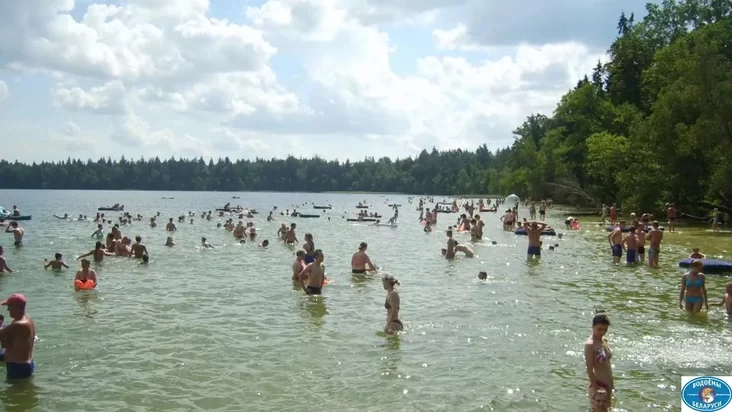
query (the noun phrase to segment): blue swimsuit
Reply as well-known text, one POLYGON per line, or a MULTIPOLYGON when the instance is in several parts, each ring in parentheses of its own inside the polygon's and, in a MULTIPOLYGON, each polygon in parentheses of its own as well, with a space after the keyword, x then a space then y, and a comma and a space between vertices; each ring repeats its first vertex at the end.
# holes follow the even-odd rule
MULTIPOLYGON (((701 278, 697 278, 692 284, 691 278, 687 278, 686 281, 686 286, 687 288, 692 287, 692 285, 696 287, 700 287, 703 285, 703 281, 701 278)), ((688 294, 685 298, 686 302, 690 304, 695 304, 695 303, 703 301, 703 296, 688 296, 688 294)))

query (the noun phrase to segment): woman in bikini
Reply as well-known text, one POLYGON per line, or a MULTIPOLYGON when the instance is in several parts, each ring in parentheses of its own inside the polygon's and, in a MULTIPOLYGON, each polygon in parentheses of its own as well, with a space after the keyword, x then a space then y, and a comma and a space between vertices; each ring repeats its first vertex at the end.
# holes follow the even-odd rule
POLYGON ((382 281, 384 288, 387 292, 386 300, 384 305, 387 311, 387 315, 385 331, 387 333, 392 334, 403 330, 403 324, 399 318, 400 302, 400 298, 395 286, 400 284, 399 280, 391 275, 385 275, 382 281))
POLYGON ((679 307, 683 310, 685 305, 686 312, 695 313, 700 312, 704 303, 708 311, 707 293, 705 286, 705 277, 702 272, 703 264, 701 260, 695 258, 692 262, 690 271, 682 276, 681 283, 681 288, 679 298, 679 307))
POLYGON ((587 373, 589 380, 589 394, 590 400, 594 399, 595 392, 599 389, 604 389, 611 395, 614 389, 614 384, 611 363, 612 353, 605 337, 610 325, 609 317, 602 311, 598 311, 592 321, 592 333, 585 343, 584 351, 587 373))
POLYGON ((315 247, 312 234, 306 232, 304 239, 305 241, 303 247, 306 253, 304 260, 305 263, 308 264, 314 262, 314 255, 315 247))

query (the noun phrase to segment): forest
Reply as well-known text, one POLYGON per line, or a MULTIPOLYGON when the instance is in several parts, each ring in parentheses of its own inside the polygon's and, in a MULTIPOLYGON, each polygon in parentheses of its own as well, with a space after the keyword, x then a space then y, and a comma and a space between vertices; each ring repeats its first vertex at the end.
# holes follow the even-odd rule
POLYGON ((712 206, 732 213, 732 0, 665 0, 660 4, 647 4, 647 17, 635 22, 634 14, 621 14, 617 26, 618 36, 608 49, 609 61, 599 64, 560 99, 551 117, 532 113, 516 130, 513 146, 492 152, 483 144, 474 151, 422 151, 417 157, 404 159, 368 158, 357 162, 301 158, 241 160, 219 159, 126 159, 70 160, 28 164, 0 160, 0 187, 36 189, 106 189, 224 191, 346 191, 400 192, 416 194, 518 194, 522 197, 551 198, 558 202, 596 206, 613 203, 639 211, 659 211, 665 202, 673 202, 683 211, 707 213, 712 206))

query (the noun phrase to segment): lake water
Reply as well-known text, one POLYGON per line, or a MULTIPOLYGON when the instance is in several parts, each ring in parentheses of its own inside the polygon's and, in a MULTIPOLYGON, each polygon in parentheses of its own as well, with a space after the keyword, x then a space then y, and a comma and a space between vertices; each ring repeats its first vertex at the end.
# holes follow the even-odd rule
MULTIPOLYGON (((34 215, 32 221, 21 222, 26 231, 25 247, 14 249, 9 234, 2 234, 8 264, 18 272, 0 277, 0 294, 25 293, 38 330, 35 379, 28 385, 0 387, 0 402, 6 410, 73 411, 383 411, 587 411, 587 382, 582 351, 595 307, 607 309, 613 321, 609 336, 618 391, 616 407, 628 411, 680 409, 680 375, 732 375, 732 332, 721 309, 715 309, 707 316, 690 318, 677 308, 680 270, 675 263, 695 244, 711 255, 732 258, 732 237, 695 228, 667 235, 659 269, 612 267, 603 228, 587 223, 580 231, 544 241, 560 244, 537 264, 525 263, 526 238, 503 232, 497 214, 483 213, 487 241, 473 245, 477 258, 446 261, 439 253, 445 242, 444 230, 456 216, 441 214, 436 232, 425 234, 417 222, 417 208, 400 195, 349 194, 9 191, 0 191, 0 205, 34 215), (215 227, 221 219, 179 223, 175 248, 165 248, 164 223, 152 229, 144 221, 122 228, 126 236, 141 235, 152 256, 149 267, 128 259, 110 258, 96 268, 101 284, 96 292, 74 293, 72 269, 58 274, 42 270, 43 260, 60 251, 74 269, 73 258, 92 249, 94 223, 54 219, 52 214, 95 215, 97 207, 120 202, 132 213, 149 217, 161 211, 160 222, 193 211, 214 209, 229 201, 258 209, 262 213, 254 219, 262 239, 274 241, 279 223, 296 221, 300 240, 309 231, 326 254, 327 274, 336 282, 325 287, 323 299, 306 297, 290 280, 294 249, 275 242, 268 250, 234 243, 231 233, 215 227), (367 241, 372 261, 401 280, 401 315, 407 332, 397 338, 383 336, 385 292, 378 277, 361 281, 350 276, 350 257, 361 241, 367 241), (345 222, 341 217, 363 199, 388 216, 386 201, 403 204, 398 229, 345 222), (321 219, 278 218, 266 223, 266 211, 306 202, 334 205, 321 219), (206 236, 217 249, 199 250, 200 236, 206 236), (485 284, 475 279, 481 269, 490 273, 485 284)), ((708 276, 709 300, 721 298, 726 278, 708 276)), ((563 227, 563 213, 552 209, 548 221, 557 228, 563 227)), ((458 240, 469 244, 469 237, 459 233, 458 240)))

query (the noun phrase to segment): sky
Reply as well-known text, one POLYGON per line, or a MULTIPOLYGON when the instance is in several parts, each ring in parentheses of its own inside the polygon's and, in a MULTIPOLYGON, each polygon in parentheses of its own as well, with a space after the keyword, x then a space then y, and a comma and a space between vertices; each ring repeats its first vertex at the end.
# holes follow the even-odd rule
POLYGON ((606 61, 606 50, 617 34, 616 26, 620 12, 635 13, 636 21, 645 14, 645 1, 635 0, 207 0, 124 0, 112 1, 72 0, 0 0, 0 159, 28 162, 71 158, 128 157, 280 158, 289 156, 361 161, 365 156, 400 158, 418 155, 422 149, 473 149, 484 143, 492 150, 509 146, 514 140, 512 133, 532 112, 551 115, 560 97, 601 60, 606 61))

